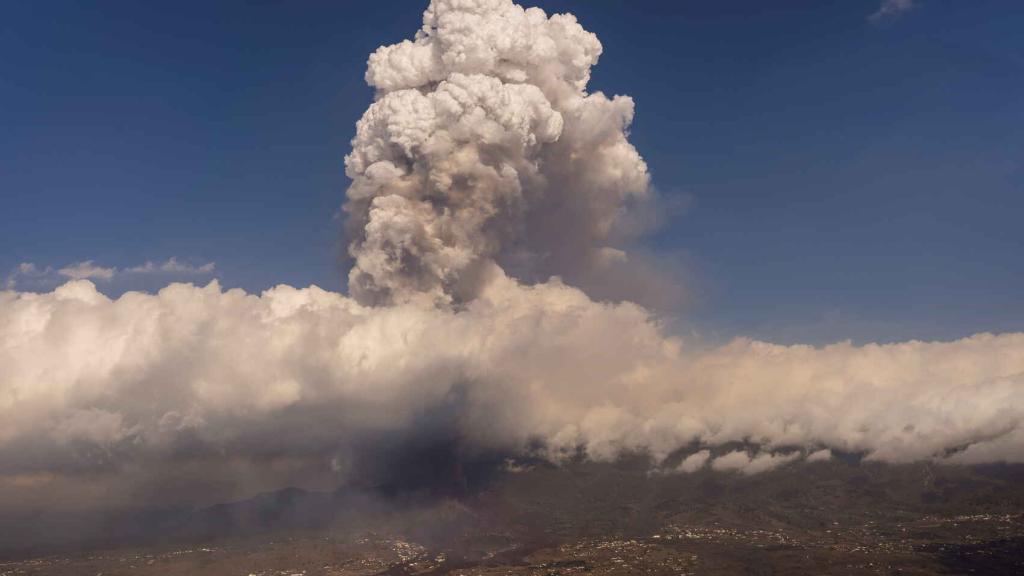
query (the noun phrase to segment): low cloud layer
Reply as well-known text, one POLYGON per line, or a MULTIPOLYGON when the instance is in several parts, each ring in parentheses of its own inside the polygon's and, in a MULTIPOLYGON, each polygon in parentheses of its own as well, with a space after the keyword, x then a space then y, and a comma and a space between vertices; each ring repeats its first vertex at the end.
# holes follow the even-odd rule
POLYGON ((797 452, 782 453, 760 452, 753 456, 742 450, 736 450, 715 458, 711 463, 711 468, 718 471, 737 472, 748 475, 756 474, 768 471, 800 458, 801 454, 797 452))
POLYGON ((861 453, 870 459, 896 463, 924 459, 945 463, 1024 462, 1024 398, 1024 334, 980 335, 952 342, 877 345, 783 346, 743 339, 712 349, 664 334, 657 320, 635 304, 603 304, 556 280, 526 287, 494 270, 477 298, 459 310, 413 304, 370 308, 338 293, 281 286, 258 295, 210 286, 171 285, 156 294, 130 293, 111 301, 87 281, 72 281, 47 294, 0 292, 0 482, 8 483, 7 495, 77 477, 116 478, 170 465, 201 477, 226 461, 248 471, 292 466, 344 481, 351 455, 378 439, 445 430, 469 452, 538 450, 556 461, 583 448, 592 459, 612 459, 625 450, 648 450, 659 460, 686 444, 713 447, 740 441, 760 446, 760 452, 686 458, 680 470, 766 471, 809 452, 812 460, 827 459, 822 449, 861 453))

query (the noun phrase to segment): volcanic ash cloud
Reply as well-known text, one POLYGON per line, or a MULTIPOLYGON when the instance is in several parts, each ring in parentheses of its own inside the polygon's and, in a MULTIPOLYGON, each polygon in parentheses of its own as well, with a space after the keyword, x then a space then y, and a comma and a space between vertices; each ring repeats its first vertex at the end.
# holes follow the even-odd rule
POLYGON ((835 450, 891 463, 927 459, 951 463, 1024 462, 1024 334, 978 335, 948 343, 911 342, 881 345, 782 346, 743 338, 714 348, 667 334, 657 317, 635 303, 595 301, 574 284, 631 257, 623 248, 635 207, 650 196, 646 165, 625 137, 633 112, 632 100, 585 91, 602 46, 569 15, 551 16, 501 0, 436 0, 414 40, 380 48, 370 58, 367 78, 378 94, 360 121, 345 168, 352 181, 346 200, 352 262, 349 296, 311 288, 277 287, 260 294, 175 283, 155 294, 130 292, 112 301, 87 280, 71 281, 50 293, 0 292, 0 509, 37 498, 44 505, 131 500, 221 498, 287 485, 344 482, 388 442, 441 434, 467 453, 539 451, 555 460, 582 450, 593 459, 612 459, 625 450, 645 450, 661 460, 683 445, 700 447, 675 468, 680 472, 759 473, 800 459, 827 460, 835 450))
POLYGON ((414 40, 380 48, 370 56, 366 80, 377 89, 376 99, 358 123, 352 151, 346 158, 346 174, 353 180, 345 206, 353 239, 349 251, 355 263, 348 280, 351 293, 363 303, 388 303, 428 297, 440 302, 463 301, 476 297, 489 269, 496 261, 522 279, 544 279, 556 273, 571 281, 625 256, 614 244, 627 236, 634 223, 630 209, 649 197, 647 166, 625 136, 633 115, 633 100, 585 91, 591 70, 603 48, 595 36, 582 28, 571 14, 548 17, 539 8, 524 9, 506 0, 437 0, 425 12, 423 26, 414 40))

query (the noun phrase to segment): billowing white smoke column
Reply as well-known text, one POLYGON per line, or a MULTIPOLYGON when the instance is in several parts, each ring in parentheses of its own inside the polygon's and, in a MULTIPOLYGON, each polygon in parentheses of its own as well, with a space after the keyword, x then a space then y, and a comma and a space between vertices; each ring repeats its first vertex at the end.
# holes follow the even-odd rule
POLYGON ((353 180, 346 206, 353 224, 351 298, 315 288, 278 287, 259 295, 176 283, 153 295, 133 292, 111 301, 87 281, 72 281, 48 294, 0 293, 0 506, 30 494, 51 499, 59 486, 80 498, 138 498, 192 478, 209 494, 214 476, 229 493, 303 482, 310 474, 344 472, 352 448, 392 432, 412 434, 439 419, 469 448, 518 450, 539 439, 553 458, 582 446, 593 459, 612 458, 622 450, 644 449, 661 458, 683 445, 701 446, 677 470, 765 471, 811 453, 810 460, 828 460, 830 448, 891 462, 927 459, 956 463, 1024 460, 1024 334, 980 335, 949 343, 911 342, 887 345, 780 346, 742 339, 714 349, 666 335, 655 317, 633 303, 601 303, 557 279, 525 284, 561 267, 571 275, 623 254, 610 247, 630 203, 648 194, 645 166, 623 133, 632 115, 631 100, 584 93, 601 45, 569 16, 548 17, 501 0, 436 0, 416 41, 383 48, 371 56, 368 78, 380 93, 359 124, 347 168, 353 180), (757 451, 720 453, 733 441, 757 444, 757 451))
POLYGON ((429 296, 440 302, 474 298, 495 259, 515 270, 520 278, 560 274, 570 280, 584 271, 607 266, 625 255, 610 244, 628 228, 628 207, 649 195, 646 165, 624 135, 634 113, 631 98, 588 94, 585 87, 602 48, 596 37, 582 28, 571 14, 548 17, 539 8, 524 9, 509 0, 435 0, 424 14, 424 24, 414 40, 380 48, 370 57, 366 80, 378 90, 377 99, 360 120, 345 170, 352 181, 346 206, 354 239, 349 251, 356 262, 348 281, 351 293, 362 302, 385 303, 429 296))

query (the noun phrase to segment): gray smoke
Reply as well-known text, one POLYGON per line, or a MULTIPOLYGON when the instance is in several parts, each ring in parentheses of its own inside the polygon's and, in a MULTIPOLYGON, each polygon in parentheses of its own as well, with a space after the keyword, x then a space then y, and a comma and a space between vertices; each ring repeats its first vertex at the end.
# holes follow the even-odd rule
POLYGON ((363 303, 385 303, 426 298, 439 302, 463 302, 476 296, 495 262, 515 272, 520 279, 538 280, 557 273, 571 281, 628 261, 628 255, 614 244, 630 234, 636 222, 636 207, 649 197, 647 167, 625 135, 633 116, 633 101, 629 97, 586 93, 587 82, 603 48, 595 36, 582 28, 571 14, 548 17, 539 8, 526 9, 504 0, 456 1, 436 0, 425 12, 423 26, 414 40, 380 48, 370 57, 366 80, 377 89, 377 97, 358 124, 345 170, 352 181, 345 207, 354 239, 349 250, 355 262, 349 281, 350 292, 363 303))

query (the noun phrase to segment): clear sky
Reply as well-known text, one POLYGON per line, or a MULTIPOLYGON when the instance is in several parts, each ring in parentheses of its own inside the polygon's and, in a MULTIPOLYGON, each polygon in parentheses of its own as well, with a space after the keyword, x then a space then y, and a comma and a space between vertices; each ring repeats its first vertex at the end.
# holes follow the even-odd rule
MULTIPOLYGON (((650 245, 687 268, 695 301, 681 315, 702 331, 721 337, 745 334, 777 341, 947 339, 981 331, 1021 330, 1024 317, 1024 3, 1008 0, 892 2, 910 9, 871 19, 881 0, 763 2, 759 0, 613 2, 537 0, 547 12, 571 11, 606 48, 592 80, 591 89, 634 96, 638 108, 631 139, 647 160, 658 192, 687 206, 650 239, 650 245)), ((8 3, 0 19, 0 253, 0 276, 26 261, 56 269, 83 261, 122 269, 170 259, 196 267, 213 261, 222 284, 258 290, 280 283, 343 290, 339 211, 347 183, 341 164, 356 121, 373 97, 363 80, 366 56, 378 46, 409 37, 418 27, 424 2, 105 2, 93 7, 57 1, 8 3)))

